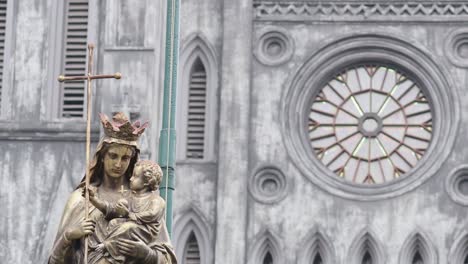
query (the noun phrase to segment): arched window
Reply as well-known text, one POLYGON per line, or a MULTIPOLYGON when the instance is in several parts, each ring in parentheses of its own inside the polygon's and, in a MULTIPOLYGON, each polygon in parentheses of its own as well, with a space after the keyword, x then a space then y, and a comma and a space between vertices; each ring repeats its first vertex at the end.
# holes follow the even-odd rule
POLYGON ((315 255, 315 259, 314 257, 312 264, 323 264, 323 263, 320 253, 318 253, 315 255))
POLYGON ((183 259, 183 263, 181 264, 199 264, 201 263, 200 258, 200 251, 199 249, 198 242, 194 233, 192 232, 189 237, 185 246, 183 259))
POLYGON ((303 246, 299 249, 298 253, 298 264, 323 264, 336 263, 335 258, 335 251, 332 244, 328 238, 323 234, 319 231, 313 230, 307 235, 306 235, 302 243, 303 246))
POLYGON ((372 261, 372 257, 370 253, 368 252, 366 252, 363 258, 362 263, 363 264, 370 264, 374 263, 372 261))
POLYGON ((281 247, 278 241, 280 241, 279 238, 268 230, 266 230, 263 232, 258 234, 251 244, 249 242, 249 258, 247 263, 252 264, 272 264, 285 263, 284 258, 280 249, 281 247))
POLYGON ((267 252, 265 255, 263 262, 263 264, 272 264, 274 263, 272 255, 271 256, 270 252, 267 252))
POLYGON ((468 253, 465 258, 463 263, 466 264, 468 264, 468 253))
POLYGON ((207 75, 204 64, 199 57, 194 62, 190 72, 187 119, 187 131, 186 158, 191 159, 203 159, 204 155, 205 127, 206 118, 207 88, 207 75))
POLYGON ((216 95, 218 87, 218 71, 216 53, 209 43, 204 37, 197 34, 189 39, 182 49, 180 60, 182 65, 177 95, 178 112, 177 119, 177 130, 178 134, 177 151, 177 161, 212 161, 216 158, 214 154, 217 108, 217 100, 216 95))
POLYGON ((413 264, 422 264, 424 263, 422 257, 419 252, 416 252, 416 253, 413 258, 412 263, 413 264))
POLYGON ((438 263, 438 258, 436 249, 432 243, 430 237, 426 233, 421 230, 417 230, 412 234, 409 235, 402 247, 400 255, 399 263, 424 264, 431 264, 438 263))
POLYGON ((213 233, 210 227, 209 222, 203 215, 195 205, 192 205, 188 211, 182 212, 175 218, 174 225, 174 235, 172 241, 178 257, 181 263, 197 263, 208 264, 213 263, 214 242, 213 233), (187 258, 184 256, 191 256, 199 262, 184 262, 187 258), (194 254, 187 254, 192 253, 194 254))
POLYGON ((380 242, 376 238, 376 236, 371 232, 365 229, 362 233, 358 235, 354 242, 352 244, 349 250, 349 263, 356 264, 377 264, 385 262, 385 255, 380 242))

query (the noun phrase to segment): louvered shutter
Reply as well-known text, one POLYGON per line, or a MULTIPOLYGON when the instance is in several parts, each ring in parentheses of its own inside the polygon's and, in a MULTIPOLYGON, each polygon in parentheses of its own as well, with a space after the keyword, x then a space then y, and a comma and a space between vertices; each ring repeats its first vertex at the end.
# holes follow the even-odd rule
POLYGON ((3 77, 4 59, 5 39, 6 29, 6 25, 7 5, 7 0, 0 0, 0 106, 2 102, 1 100, 2 98, 2 85, 3 77))
POLYGON ((203 159, 204 155, 205 124, 206 112, 207 77, 206 71, 204 66, 200 59, 197 59, 194 64, 191 71, 190 76, 189 90, 188 111, 187 134, 187 146, 186 157, 192 159, 203 159))
MULTIPOLYGON (((67 76, 79 76, 86 74, 87 39, 88 17, 88 0, 67 0, 66 2, 64 47, 63 74, 67 76)), ((65 118, 74 117, 83 117, 85 113, 85 106, 86 98, 85 81, 63 82, 61 102, 62 100, 61 111, 61 116, 65 118)))
POLYGON ((197 240, 193 232, 192 232, 187 242, 185 249, 184 257, 184 261, 183 264, 199 264, 201 263, 200 258, 200 252, 197 240))

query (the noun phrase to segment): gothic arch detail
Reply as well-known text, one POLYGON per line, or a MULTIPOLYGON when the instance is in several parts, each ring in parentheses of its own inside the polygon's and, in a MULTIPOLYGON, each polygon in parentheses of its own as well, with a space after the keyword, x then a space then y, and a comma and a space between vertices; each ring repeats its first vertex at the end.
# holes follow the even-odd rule
POLYGON ((335 256, 335 252, 332 244, 329 239, 325 236, 319 231, 314 231, 308 234, 301 244, 305 245, 299 249, 298 254, 298 264, 308 264, 312 263, 314 264, 318 263, 323 264, 331 264, 336 263, 335 256))
POLYGON ((213 263, 213 236, 207 220, 202 215, 197 208, 192 206, 191 208, 181 214, 181 216, 176 219, 174 223, 174 239, 173 239, 176 252, 176 255, 182 257, 187 255, 187 248, 195 249, 195 244, 198 248, 200 264, 208 264, 213 263))
POLYGON ((215 52, 209 43, 207 39, 200 34, 194 34, 184 41, 180 58, 181 72, 179 76, 179 88, 177 96, 178 111, 177 120, 178 137, 177 156, 178 160, 214 160, 214 149, 216 109, 216 95, 218 87, 218 65, 215 52))
POLYGON ((438 263, 438 259, 437 252, 434 246, 426 234, 419 230, 408 236, 402 247, 399 259, 399 263, 406 264, 414 264, 419 262, 426 264, 434 264, 438 263))
POLYGON ((348 257, 349 263, 354 264, 381 264, 385 263, 385 257, 384 252, 381 246, 381 243, 377 240, 375 235, 367 230, 360 233, 351 245, 349 250, 348 257))
POLYGON ((255 239, 253 239, 253 245, 249 246, 251 249, 248 259, 248 264, 256 264, 260 263, 265 264, 277 264, 284 263, 284 259, 281 253, 281 248, 279 243, 280 239, 277 238, 274 234, 267 230, 262 233, 255 239))
POLYGON ((463 264, 468 263, 468 232, 464 231, 453 243, 449 252, 448 261, 449 264, 463 264))

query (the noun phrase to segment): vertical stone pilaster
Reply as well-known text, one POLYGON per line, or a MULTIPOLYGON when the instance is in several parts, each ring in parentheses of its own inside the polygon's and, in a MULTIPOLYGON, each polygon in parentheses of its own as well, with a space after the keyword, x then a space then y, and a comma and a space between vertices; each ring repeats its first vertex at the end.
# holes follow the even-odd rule
POLYGON ((241 0, 237 1, 225 0, 223 13, 224 17, 222 57, 222 69, 220 99, 219 138, 219 155, 217 195, 218 199, 217 208, 217 215, 215 257, 215 263, 244 263, 246 259, 246 248, 247 202, 248 194, 247 189, 249 150, 248 146, 251 78, 251 57, 252 0, 241 0))

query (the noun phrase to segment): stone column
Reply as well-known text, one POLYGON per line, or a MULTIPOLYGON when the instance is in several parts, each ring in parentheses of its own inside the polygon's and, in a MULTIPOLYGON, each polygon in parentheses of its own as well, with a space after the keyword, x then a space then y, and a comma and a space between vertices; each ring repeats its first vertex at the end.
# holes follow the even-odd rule
POLYGON ((251 74, 252 0, 225 0, 223 14, 223 37, 220 102, 219 133, 219 162, 218 173, 216 242, 215 263, 246 263, 246 248, 245 244, 247 219, 247 199, 248 193, 247 189, 249 150, 249 125, 251 74))

